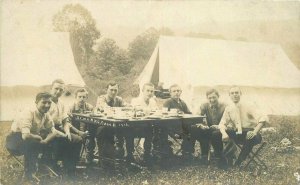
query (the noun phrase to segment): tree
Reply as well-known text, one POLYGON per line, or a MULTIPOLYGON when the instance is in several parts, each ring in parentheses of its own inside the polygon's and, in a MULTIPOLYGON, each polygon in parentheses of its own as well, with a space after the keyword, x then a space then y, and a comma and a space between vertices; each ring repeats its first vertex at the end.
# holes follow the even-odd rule
POLYGON ((64 6, 62 10, 57 13, 53 16, 53 20, 54 31, 69 32, 70 34, 70 41, 74 57, 76 63, 80 68, 84 64, 88 63, 90 58, 93 54, 93 50, 92 48, 96 40, 100 38, 100 31, 96 27, 96 22, 92 17, 89 11, 80 4, 69 4, 64 6))
POLYGON ((127 54, 126 50, 120 48, 113 39, 108 38, 104 38, 99 44, 97 48, 96 49, 96 56, 93 60, 93 64, 92 65, 96 67, 93 69, 97 69, 98 73, 100 73, 101 78, 108 77, 113 77, 121 74, 124 75, 129 73, 132 65, 132 63, 127 54))
POLYGON ((133 59, 136 60, 140 59, 147 60, 149 59, 158 41, 160 35, 174 35, 173 31, 168 28, 164 27, 158 30, 156 30, 156 29, 152 27, 148 29, 143 33, 139 35, 130 43, 129 44, 129 49, 128 47, 129 52, 129 56, 133 59))

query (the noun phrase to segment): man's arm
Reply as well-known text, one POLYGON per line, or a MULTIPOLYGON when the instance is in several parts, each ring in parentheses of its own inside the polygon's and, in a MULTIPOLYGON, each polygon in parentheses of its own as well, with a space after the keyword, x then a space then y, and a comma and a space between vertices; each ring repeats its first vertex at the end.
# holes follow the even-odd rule
POLYGON ((249 114, 250 114, 255 118, 257 119, 257 124, 253 131, 251 131, 247 132, 246 140, 247 139, 251 139, 256 136, 265 124, 269 122, 268 116, 263 115, 259 110, 259 108, 258 107, 250 106, 249 109, 249 114))
POLYGON ((99 96, 97 99, 96 105, 96 109, 103 109, 103 107, 108 107, 108 104, 107 104, 105 96, 99 96))
POLYGON ((219 124, 219 128, 222 135, 222 140, 224 141, 228 141, 229 139, 229 137, 226 131, 227 125, 230 120, 229 111, 228 107, 226 107, 220 122, 219 124))

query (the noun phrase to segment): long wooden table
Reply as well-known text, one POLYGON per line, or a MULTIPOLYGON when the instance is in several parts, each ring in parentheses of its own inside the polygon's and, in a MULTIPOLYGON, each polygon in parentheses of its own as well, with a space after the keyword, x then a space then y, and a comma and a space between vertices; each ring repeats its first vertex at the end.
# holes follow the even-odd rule
MULTIPOLYGON (((129 131, 133 128, 144 128, 148 129, 153 127, 160 128, 166 128, 176 130, 177 132, 184 133, 190 126, 198 123, 202 123, 205 117, 205 116, 186 114, 179 117, 165 117, 157 118, 153 119, 145 117, 134 119, 133 118, 124 120, 115 119, 104 117, 94 117, 88 114, 80 114, 72 113, 72 121, 76 121, 83 122, 87 124, 92 124, 99 127, 106 127, 114 129, 118 132, 124 132, 132 133, 129 131)), ((115 166, 119 166, 121 159, 107 159, 115 162, 115 166)))
POLYGON ((134 119, 132 118, 127 120, 124 119, 122 120, 103 117, 95 117, 91 116, 88 114, 79 114, 73 113, 73 120, 83 122, 89 124, 94 124, 99 126, 114 127, 118 128, 127 127, 140 127, 152 125, 163 126, 180 126, 183 124, 192 125, 198 123, 202 123, 205 116, 193 115, 189 114, 185 114, 179 117, 180 116, 168 117, 162 117, 158 119, 157 118, 153 119, 145 117, 134 119))

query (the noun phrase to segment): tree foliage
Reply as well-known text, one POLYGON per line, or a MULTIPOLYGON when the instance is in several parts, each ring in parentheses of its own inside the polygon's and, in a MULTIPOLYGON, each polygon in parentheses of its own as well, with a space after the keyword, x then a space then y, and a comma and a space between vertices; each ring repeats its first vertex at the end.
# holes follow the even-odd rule
POLYGON ((158 41, 160 35, 172 35, 174 34, 173 31, 168 28, 164 27, 158 30, 152 27, 148 29, 143 33, 139 35, 130 43, 129 44, 129 49, 128 47, 129 52, 129 56, 133 59, 137 60, 138 59, 148 60, 150 57, 158 41))
POLYGON ((74 58, 77 65, 81 66, 89 61, 89 59, 93 54, 93 46, 96 40, 100 38, 100 31, 96 27, 96 23, 88 10, 79 4, 69 4, 64 6, 62 10, 55 14, 52 21, 53 21, 54 31, 69 32, 70 34, 70 41, 73 52, 74 58))

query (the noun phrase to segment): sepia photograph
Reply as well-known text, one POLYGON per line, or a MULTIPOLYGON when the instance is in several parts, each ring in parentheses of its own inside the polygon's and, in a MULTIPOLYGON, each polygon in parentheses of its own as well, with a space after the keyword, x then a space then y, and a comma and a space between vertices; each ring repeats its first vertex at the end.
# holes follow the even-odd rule
POLYGON ((153 0, 0 0, 0 185, 118 185, 254 185, 300 185, 300 0, 253 0, 239 1, 217 0, 213 1, 153 0))

